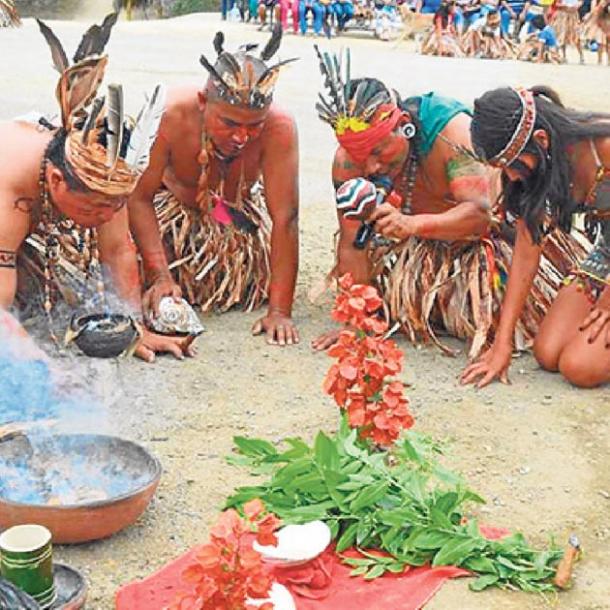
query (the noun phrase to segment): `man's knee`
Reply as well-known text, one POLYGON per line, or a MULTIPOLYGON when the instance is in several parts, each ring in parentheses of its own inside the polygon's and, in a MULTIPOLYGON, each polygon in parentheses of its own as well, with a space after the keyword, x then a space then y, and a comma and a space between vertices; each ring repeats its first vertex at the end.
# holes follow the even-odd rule
POLYGON ((598 386, 607 381, 607 371, 601 362, 594 362, 589 358, 583 356, 582 352, 567 349, 563 352, 559 360, 559 371, 568 382, 578 387, 585 388, 593 388, 598 386))
POLYGON ((540 366, 545 370, 552 372, 556 372, 559 367, 560 352, 546 341, 540 338, 540 334, 538 334, 535 339, 533 347, 533 352, 536 359, 540 366))

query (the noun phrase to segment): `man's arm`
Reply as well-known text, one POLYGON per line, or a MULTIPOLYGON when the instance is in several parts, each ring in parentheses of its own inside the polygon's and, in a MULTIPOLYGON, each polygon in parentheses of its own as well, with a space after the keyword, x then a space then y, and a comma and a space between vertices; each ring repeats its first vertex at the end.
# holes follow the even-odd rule
POLYGON ((411 235, 426 239, 451 241, 477 239, 487 231, 491 217, 491 171, 464 153, 455 151, 455 144, 471 149, 469 130, 470 119, 465 115, 457 115, 445 128, 441 133, 445 139, 438 137, 428 159, 429 164, 442 164, 449 189, 449 197, 456 203, 448 211, 435 214, 404 215, 387 204, 382 206, 372 214, 371 219, 376 221, 375 229, 384 236, 400 239, 405 239, 411 235))
POLYGON ((118 296, 131 307, 134 312, 141 313, 141 287, 135 249, 129 231, 129 224, 127 208, 123 208, 108 222, 98 227, 98 242, 101 262, 109 272, 112 285, 118 296))
POLYGON ((282 345, 298 342, 298 334, 291 320, 294 293, 298 268, 299 246, 298 223, 298 137, 295 123, 291 117, 281 116, 265 135, 262 157, 262 169, 267 207, 272 221, 271 244, 271 272, 269 305, 267 315, 256 323, 253 329, 254 334, 266 331, 268 342, 282 345))
POLYGON ((28 234, 30 222, 30 214, 17 208, 11 203, 15 198, 13 194, 0 191, 0 308, 7 309, 12 305, 16 292, 17 283, 16 262, 17 251, 28 234))
POLYGON ((152 149, 149 166, 138 182, 136 187, 129 200, 128 207, 130 228, 143 260, 144 272, 144 281, 150 285, 150 289, 145 293, 142 299, 142 306, 145 311, 152 310, 157 313, 160 299, 165 296, 179 297, 181 292, 171 276, 161 237, 152 199, 161 186, 164 171, 169 163, 169 145, 161 132, 152 149))
MULTIPOLYGON (((345 218, 342 213, 337 210, 340 231, 337 246, 337 266, 334 273, 339 277, 349 272, 356 283, 365 284, 370 283, 372 270, 370 260, 366 249, 360 250, 355 248, 353 244, 361 224, 360 221, 345 218)), ((361 167, 355 164, 342 148, 338 148, 333 161, 332 172, 332 179, 335 192, 345 181, 362 176, 363 172, 361 167)))

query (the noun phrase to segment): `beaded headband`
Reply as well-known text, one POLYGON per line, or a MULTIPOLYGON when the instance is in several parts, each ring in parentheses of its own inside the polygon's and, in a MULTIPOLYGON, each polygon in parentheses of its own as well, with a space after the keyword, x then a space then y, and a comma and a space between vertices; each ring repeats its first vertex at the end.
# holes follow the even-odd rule
POLYGON ((500 168, 504 168, 514 162, 523 151, 533 133, 537 115, 533 92, 524 88, 517 88, 512 90, 519 96, 522 108, 520 120, 512 136, 505 147, 492 158, 488 160, 489 164, 500 168))

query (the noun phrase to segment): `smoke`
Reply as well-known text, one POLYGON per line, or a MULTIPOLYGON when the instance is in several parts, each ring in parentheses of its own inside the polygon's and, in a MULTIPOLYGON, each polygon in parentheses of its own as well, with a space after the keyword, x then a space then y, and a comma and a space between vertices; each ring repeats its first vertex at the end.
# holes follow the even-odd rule
POLYGON ((108 417, 112 404, 121 399, 122 393, 118 391, 117 362, 75 357, 69 354, 53 359, 46 355, 26 333, 15 317, 0 308, 0 457, 0 497, 26 504, 79 504, 118 496, 145 483, 150 473, 126 469, 123 457, 110 450, 106 461, 100 461, 97 440, 88 441, 75 434, 112 434, 112 426, 108 417))
POLYGON ((0 309, 0 413, 0 427, 7 424, 22 425, 33 435, 39 427, 41 434, 51 429, 55 432, 94 431, 99 432, 110 431, 111 426, 108 414, 110 407, 121 398, 122 393, 117 382, 117 362, 78 358, 71 352, 65 351, 58 358, 51 358, 41 350, 12 315, 0 309))

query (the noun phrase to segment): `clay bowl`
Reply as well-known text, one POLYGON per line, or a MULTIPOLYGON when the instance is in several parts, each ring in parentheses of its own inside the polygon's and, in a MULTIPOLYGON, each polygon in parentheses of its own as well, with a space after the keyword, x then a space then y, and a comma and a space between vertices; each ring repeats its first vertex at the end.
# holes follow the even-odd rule
POLYGON ((66 344, 73 340, 82 352, 91 357, 106 358, 117 357, 127 351, 137 338, 138 330, 132 318, 121 314, 106 314, 98 313, 73 318, 70 323, 70 328, 66 338, 66 344))
POLYGON ((20 524, 33 523, 44 525, 53 533, 53 543, 79 543, 108 537, 135 522, 149 504, 159 482, 161 470, 158 460, 138 444, 112 436, 85 434, 58 434, 31 441, 31 451, 19 450, 20 458, 16 460, 13 445, 18 439, 0 442, 0 470, 4 471, 5 487, 0 481, 0 529, 20 524), (24 500, 22 494, 41 485, 44 491, 34 497, 30 495, 24 500), (25 482, 24 492, 11 485, 10 473, 15 481, 25 482), (59 493, 57 489, 69 490, 59 493))

